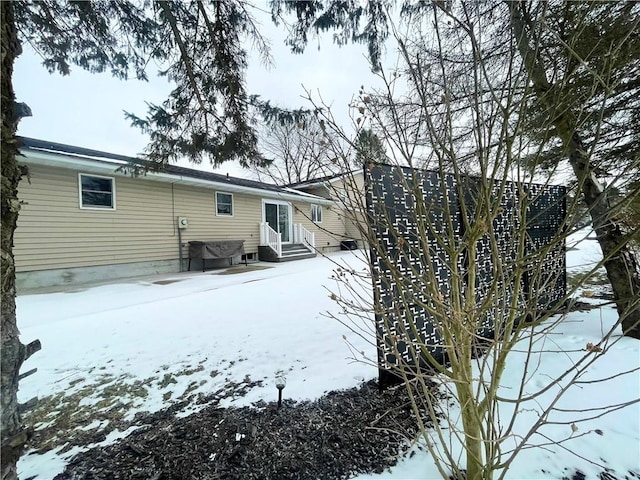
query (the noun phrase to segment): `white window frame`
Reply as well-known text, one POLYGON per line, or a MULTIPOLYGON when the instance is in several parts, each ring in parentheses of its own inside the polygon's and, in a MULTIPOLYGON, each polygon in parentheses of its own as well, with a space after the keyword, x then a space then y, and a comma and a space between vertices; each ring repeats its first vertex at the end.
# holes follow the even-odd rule
POLYGON ((318 204, 311 204, 310 207, 310 217, 312 222, 317 224, 322 223, 323 219, 323 213, 322 206, 318 204), (318 212, 319 214, 319 221, 318 218, 318 212), (314 216, 314 211, 316 212, 314 216))
POLYGON ((282 206, 286 206, 288 210, 288 233, 289 241, 283 241, 282 244, 289 244, 293 243, 294 239, 294 208, 291 202, 269 199, 262 199, 262 223, 266 223, 266 203, 273 204, 282 206))
POLYGON ((89 210, 112 211, 116 211, 116 185, 115 178, 113 177, 98 175, 87 173, 79 173, 78 176, 79 208, 89 210), (92 177, 96 178, 107 179, 111 181, 112 206, 106 206, 84 205, 83 198, 82 177, 92 177))
POLYGON ((233 193, 221 191, 216 191, 215 194, 215 198, 216 216, 231 217, 233 217, 235 208, 234 207, 235 203, 233 193), (218 196, 219 194, 228 195, 231 197, 231 214, 225 213, 220 213, 218 207, 218 196))

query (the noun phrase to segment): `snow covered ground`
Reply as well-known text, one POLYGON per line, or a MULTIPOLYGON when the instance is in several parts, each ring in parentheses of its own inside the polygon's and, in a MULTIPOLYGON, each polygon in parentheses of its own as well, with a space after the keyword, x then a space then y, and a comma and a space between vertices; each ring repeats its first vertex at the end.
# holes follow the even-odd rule
MULTIPOLYGON (((221 398, 243 385, 249 387, 247 395, 224 398, 222 405, 246 405, 261 399, 269 401, 276 399, 275 375, 286 375, 285 398, 314 399, 328 391, 352 387, 376 376, 377 370, 370 362, 354 361, 353 350, 375 359, 376 346, 325 315, 327 311, 339 316, 341 308, 328 296, 337 286, 331 278, 337 263, 363 269, 362 259, 350 252, 244 271, 242 265, 227 272, 190 273, 93 287, 74 291, 18 296, 18 322, 24 342, 39 338, 44 348, 24 365, 24 371, 37 367, 39 371, 21 382, 20 401, 41 397, 51 413, 32 420, 40 430, 52 425, 68 434, 75 430, 107 433, 101 445, 127 434, 108 427, 111 420, 123 425, 138 412, 158 410, 185 399, 191 405, 179 413, 184 416, 199 407, 196 401, 219 391, 221 398)), ((559 424, 546 426, 541 433, 556 441, 571 437, 567 443, 524 450, 506 476, 513 479, 560 479, 577 468, 592 479, 606 466, 622 479, 629 470, 640 474, 640 405, 636 403, 604 416, 571 426, 577 419, 597 416, 600 411, 554 413, 559 424)), ((598 383, 582 383, 571 388, 557 406, 567 410, 582 410, 639 399, 639 341, 615 336, 581 380, 592 380, 631 370, 629 374, 598 383)), ((572 312, 547 340, 529 382, 533 389, 544 385, 584 355, 587 343, 598 343, 617 316, 611 305, 585 312, 572 312)), ((19 464, 20 478, 50 479, 63 470, 66 461, 80 449, 63 449, 59 446, 46 452, 25 454, 19 464)), ((428 455, 420 451, 381 475, 363 475, 357 479, 432 479, 440 477, 428 455)), ((572 271, 585 271, 598 257, 597 243, 586 240, 579 250, 568 251, 568 264, 572 271)), ((516 432, 524 433, 538 417, 538 411, 558 393, 556 385, 519 416, 516 432)), ((515 353, 505 373, 503 387, 507 393, 519 378, 522 362, 515 353)), ((541 443, 542 436, 532 437, 532 443, 541 443)))

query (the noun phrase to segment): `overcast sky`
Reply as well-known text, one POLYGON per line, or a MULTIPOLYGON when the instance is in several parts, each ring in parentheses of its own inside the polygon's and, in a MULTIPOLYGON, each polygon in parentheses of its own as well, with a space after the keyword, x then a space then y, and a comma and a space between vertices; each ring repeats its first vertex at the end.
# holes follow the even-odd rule
MULTIPOLYGON (((90 74, 78 67, 73 68, 71 75, 64 78, 58 74, 49 74, 41 64, 42 60, 26 45, 24 52, 16 61, 13 79, 17 100, 28 104, 32 109, 33 117, 23 119, 19 126, 19 135, 120 154, 133 156, 142 152, 147 142, 147 137, 131 126, 124 116, 124 110, 143 116, 146 112, 145 102, 161 103, 172 88, 166 79, 155 77, 151 70, 149 82, 116 80, 108 74, 90 74)), ((293 55, 284 44, 285 32, 272 24, 268 15, 262 15, 261 19, 265 36, 271 41, 275 65, 270 70, 261 65, 256 55, 251 56, 247 77, 248 93, 257 94, 281 106, 295 108, 309 106, 302 96, 305 88, 320 95, 327 103, 331 103, 334 115, 348 127, 348 104, 363 84, 366 88, 377 83, 365 57, 366 48, 361 45, 338 47, 332 43, 329 34, 322 41, 322 47, 318 49, 318 41, 311 40, 304 55, 293 55)), ((240 167, 227 164, 216 171, 233 175, 246 176, 240 167)))

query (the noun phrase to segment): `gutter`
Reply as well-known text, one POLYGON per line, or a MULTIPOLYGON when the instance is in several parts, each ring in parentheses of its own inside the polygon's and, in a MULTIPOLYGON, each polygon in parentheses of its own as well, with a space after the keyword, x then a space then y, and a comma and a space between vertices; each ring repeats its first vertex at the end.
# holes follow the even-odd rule
MULTIPOLYGON (((159 172, 149 172, 141 176, 149 180, 210 188, 230 192, 244 193, 255 196, 292 201, 301 201, 307 203, 314 203, 326 205, 332 205, 334 202, 325 198, 308 194, 303 195, 266 190, 227 183, 159 172)), ((114 171, 119 167, 128 165, 127 161, 113 162, 106 162, 102 160, 75 157, 71 154, 63 154, 32 149, 22 147, 21 152, 24 157, 18 158, 18 162, 22 163, 71 169, 80 169, 90 173, 98 173, 131 178, 128 174, 114 171)))

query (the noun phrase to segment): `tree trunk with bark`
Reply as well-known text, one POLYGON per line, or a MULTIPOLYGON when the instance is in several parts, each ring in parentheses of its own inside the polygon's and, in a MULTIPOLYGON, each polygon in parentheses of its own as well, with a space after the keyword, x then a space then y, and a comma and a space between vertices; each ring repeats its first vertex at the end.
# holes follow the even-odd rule
POLYGON ((512 29, 522 59, 537 97, 549 111, 554 113, 552 122, 557 136, 561 139, 570 164, 581 188, 581 192, 591 215, 594 229, 604 257, 604 266, 611 284, 617 309, 622 325, 623 334, 640 340, 640 273, 637 261, 620 223, 616 219, 605 189, 598 180, 577 125, 576 117, 570 108, 562 108, 553 101, 561 96, 551 94, 556 87, 549 83, 544 65, 539 53, 540 46, 527 33, 527 21, 524 17, 519 2, 508 2, 512 29))
POLYGON ((640 275, 636 258, 630 247, 627 235, 622 231, 621 224, 612 216, 610 202, 604 189, 596 179, 587 154, 578 135, 565 132, 569 154, 569 161, 577 178, 582 180, 582 193, 591 214, 594 229, 604 257, 604 266, 613 291, 617 310, 622 324, 623 334, 640 340, 640 275))
POLYGON ((22 427, 17 400, 17 395, 20 367, 26 356, 26 348, 20 341, 16 320, 15 297, 15 267, 12 249, 19 209, 17 190, 22 171, 15 160, 18 150, 15 136, 18 120, 15 110, 15 99, 12 83, 13 61, 20 51, 14 19, 12 1, 0 2, 2 31, 1 35, 2 67, 0 80, 2 96, 1 107, 2 112, 1 149, 1 261, 1 340, 2 344, 1 365, 1 480, 17 479, 16 465, 27 439, 26 431, 22 427))

